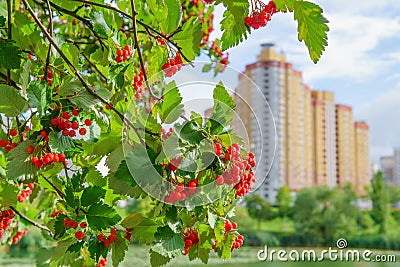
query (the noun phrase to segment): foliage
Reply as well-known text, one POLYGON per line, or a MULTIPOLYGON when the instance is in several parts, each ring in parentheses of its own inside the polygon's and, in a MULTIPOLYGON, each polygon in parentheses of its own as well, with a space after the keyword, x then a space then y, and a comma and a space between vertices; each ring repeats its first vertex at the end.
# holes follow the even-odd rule
POLYGON ((279 215, 283 217, 287 217, 291 214, 292 208, 292 198, 290 189, 288 186, 284 186, 279 189, 276 197, 276 201, 279 209, 279 215))
POLYGON ((275 211, 273 210, 271 205, 267 200, 263 199, 260 195, 256 194, 248 195, 245 199, 246 207, 250 216, 255 219, 259 222, 258 227, 260 227, 260 221, 265 220, 269 220, 274 219, 277 215, 275 211))
POLYGON ((374 220, 376 224, 380 225, 380 229, 381 233, 385 233, 388 229, 387 230, 388 224, 388 220, 390 216, 390 197, 387 193, 387 186, 384 182, 382 172, 378 172, 372 180, 371 185, 370 196, 373 205, 372 209, 371 214, 372 219, 374 220))
MULTIPOLYGON (((37 227, 45 239, 53 241, 46 253, 38 253, 37 265, 64 266, 102 266, 108 256, 115 267, 124 259, 130 240, 149 245, 150 263, 154 266, 160 266, 183 254, 187 254, 190 260, 198 259, 207 264, 211 249, 222 259, 230 259, 233 248, 239 248, 243 243, 243 237, 239 234, 236 223, 229 221, 239 200, 247 194, 255 180, 253 170, 255 166, 254 155, 232 141, 235 132, 229 126, 235 111, 235 103, 221 82, 214 89, 214 105, 210 120, 205 121, 195 112, 189 119, 183 116, 184 108, 179 88, 174 81, 167 83, 165 77, 171 77, 205 51, 211 61, 203 71, 214 70, 215 75, 223 71, 228 63, 228 55, 224 50, 237 45, 250 35, 250 28, 243 22, 249 11, 249 1, 153 0, 116 1, 114 5, 109 5, 109 1, 51 1, 8 0, 0 2, 0 96, 1 127, 0 132, 0 209, 1 215, 0 244, 9 245, 18 242, 28 229, 37 227), (210 33, 214 30, 213 11, 219 3, 224 10, 221 26, 222 34, 221 39, 210 40, 210 33), (127 201, 130 214, 121 216, 119 204, 127 201)), ((306 1, 297 1, 288 10, 293 11, 299 26, 299 40, 304 40, 314 61, 318 60, 326 43, 326 22, 319 7, 306 1)), ((256 208, 261 199, 249 199, 248 206, 254 206, 253 216, 271 218, 270 204, 261 202, 261 212, 256 208)), ((281 1, 277 1, 278 10, 284 11, 281 1)))
POLYGON ((322 187, 303 189, 299 192, 295 201, 293 218, 295 223, 296 230, 300 233, 305 234, 309 234, 320 237, 326 245, 327 244, 334 242, 335 238, 346 236, 353 232, 357 226, 358 211, 355 205, 355 195, 350 186, 346 185, 346 189, 333 189, 322 187))

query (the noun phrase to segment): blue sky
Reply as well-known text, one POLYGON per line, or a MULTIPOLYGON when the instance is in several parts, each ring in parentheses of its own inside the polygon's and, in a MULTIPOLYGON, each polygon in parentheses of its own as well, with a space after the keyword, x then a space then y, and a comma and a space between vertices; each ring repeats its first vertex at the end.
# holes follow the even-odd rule
MULTIPOLYGON (((339 0, 319 0, 315 2, 323 7, 325 15, 329 20, 330 31, 328 35, 329 45, 318 64, 314 64, 310 59, 305 45, 297 40, 296 22, 293 21, 293 14, 276 14, 268 26, 252 32, 250 38, 237 47, 229 50, 231 66, 240 70, 244 70, 245 65, 255 61, 256 57, 260 50, 260 43, 271 42, 276 44, 276 49, 285 53, 288 61, 293 63, 295 67, 303 72, 303 81, 314 89, 334 91, 336 102, 352 106, 356 120, 364 120, 371 126, 371 157, 376 163, 381 155, 391 154, 394 146, 400 146, 400 123, 399 119, 400 107, 400 0, 365 0, 361 1, 339 0)), ((216 15, 217 21, 221 16, 221 12, 217 9, 216 15)), ((217 36, 221 33, 217 29, 213 36, 217 36)))

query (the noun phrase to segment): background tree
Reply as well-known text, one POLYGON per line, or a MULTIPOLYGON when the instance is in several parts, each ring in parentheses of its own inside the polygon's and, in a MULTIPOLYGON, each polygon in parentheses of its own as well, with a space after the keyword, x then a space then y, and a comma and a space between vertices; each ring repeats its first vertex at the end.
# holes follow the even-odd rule
POLYGON ((245 200, 246 207, 250 216, 258 221, 258 225, 257 227, 259 231, 260 230, 262 221, 270 220, 276 218, 277 214, 274 212, 272 207, 270 203, 259 195, 259 194, 254 193, 246 197, 245 200))
POLYGON ((279 215, 283 217, 284 218, 290 216, 292 212, 292 197, 291 192, 289 187, 285 185, 279 189, 276 198, 276 202, 278 206, 279 211, 279 215))
POLYGON ((383 180, 382 172, 378 172, 372 180, 371 185, 370 197, 373 205, 371 213, 372 218, 379 227, 381 233, 385 233, 387 230, 387 226, 390 215, 390 197, 388 189, 386 184, 383 180))

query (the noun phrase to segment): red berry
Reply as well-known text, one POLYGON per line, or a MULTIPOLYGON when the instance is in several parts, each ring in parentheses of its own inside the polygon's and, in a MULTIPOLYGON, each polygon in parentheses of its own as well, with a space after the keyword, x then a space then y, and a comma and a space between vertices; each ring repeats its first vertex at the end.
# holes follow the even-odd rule
POLYGON ((25 200, 25 198, 21 195, 19 196, 18 196, 17 200, 18 198, 18 202, 24 202, 25 200))
POLYGON ((78 116, 79 114, 79 113, 78 109, 73 109, 72 113, 74 116, 78 116))
POLYGON ((113 228, 112 230, 111 228, 111 235, 116 235, 117 231, 117 230, 113 228))
POLYGON ((30 54, 28 56, 28 60, 33 60, 34 58, 34 56, 30 54))
POLYGON ((85 135, 87 131, 86 128, 80 128, 79 131, 80 136, 81 135, 85 135))
POLYGON ((68 129, 64 129, 62 132, 63 137, 64 136, 68 136, 69 134, 69 130, 68 129))
POLYGON ((75 121, 71 123, 71 128, 76 130, 77 128, 78 130, 79 126, 78 122, 75 121))
POLYGON ((48 136, 47 132, 43 130, 42 130, 40 134, 41 134, 42 137, 44 137, 48 136))
POLYGON ((188 239, 186 240, 185 241, 185 247, 191 247, 193 243, 192 240, 188 239))
POLYGON ((224 181, 223 176, 220 175, 216 177, 216 183, 219 185, 223 185, 224 181))
POLYGON ((124 50, 129 51, 131 51, 131 49, 129 45, 125 45, 124 50))
POLYGON ((111 235, 108 237, 108 241, 111 243, 115 242, 115 235, 111 235))
POLYGON ((63 113, 62 117, 67 120, 71 118, 71 114, 68 112, 63 112, 63 113))
POLYGON ((232 225, 232 229, 237 229, 237 223, 236 222, 232 222, 231 225, 232 225))
POLYGON ((78 227, 78 223, 76 222, 72 222, 71 225, 72 228, 76 229, 78 227))
POLYGON ((228 222, 226 223, 225 224, 225 231, 229 231, 232 230, 232 224, 228 222))
POLYGON ((126 55, 122 55, 124 56, 122 57, 124 61, 128 60, 129 58, 130 57, 126 55))
POLYGON ((84 229, 85 228, 87 227, 87 223, 85 222, 81 222, 80 224, 80 228, 84 229))
POLYGON ((59 160, 61 162, 65 160, 66 158, 65 154, 58 154, 59 160))
POLYGON ((26 126, 25 129, 26 132, 29 132, 30 131, 30 127, 28 126, 26 126))
POLYGON ((32 146, 28 146, 27 151, 29 154, 33 153, 34 151, 34 147, 32 146))
POLYGON ((123 57, 121 56, 117 56, 115 60, 116 60, 117 63, 120 63, 123 59, 123 57))
POLYGON ((91 126, 92 122, 91 120, 87 119, 85 119, 84 124, 87 126, 91 126))
POLYGON ((0 146, 2 147, 6 147, 8 144, 7 140, 3 139, 1 140, 0 141, 0 146))
POLYGON ((103 234, 99 234, 97 237, 98 241, 101 242, 104 240, 104 235, 103 234))
POLYGON ((28 186, 32 191, 34 188, 34 184, 33 183, 29 183, 28 186))
POLYGON ((110 243, 109 240, 105 240, 103 243, 103 244, 105 247, 109 247, 110 243))
POLYGON ((82 231, 78 231, 75 233, 75 237, 79 240, 80 240, 84 239, 84 235, 85 236, 83 232, 82 231))
POLYGON ((117 57, 118 56, 123 56, 123 51, 120 49, 116 50, 117 57))
POLYGON ((12 137, 17 135, 18 133, 19 132, 15 129, 11 129, 9 133, 10 133, 10 137, 11 135, 12 137))
POLYGON ((75 130, 70 130, 69 133, 70 138, 71 137, 75 137, 76 135, 76 134, 75 130))

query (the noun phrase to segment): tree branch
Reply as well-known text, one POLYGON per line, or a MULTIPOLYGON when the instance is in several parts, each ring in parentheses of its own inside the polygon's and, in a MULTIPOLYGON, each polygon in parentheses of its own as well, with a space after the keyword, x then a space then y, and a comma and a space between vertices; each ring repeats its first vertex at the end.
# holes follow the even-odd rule
POLYGON ((138 55, 139 61, 144 78, 146 84, 148 88, 150 95, 154 98, 158 100, 162 99, 160 97, 155 95, 150 86, 146 72, 142 56, 141 50, 139 44, 137 31, 136 18, 136 13, 134 0, 131 0, 132 13, 133 29, 133 30, 135 45, 138 55))
MULTIPOLYGON (((10 81, 9 85, 19 90, 21 90, 21 89, 16 83, 16 82, 10 79, 10 81)), ((4 74, 0 72, 0 78, 7 82, 8 78, 8 75, 4 74)))
POLYGON ((56 191, 60 198, 64 199, 65 195, 62 191, 53 184, 48 178, 41 174, 41 175, 46 181, 47 182, 52 186, 55 191, 56 191))
MULTIPOLYGON (((91 61, 87 56, 86 54, 82 53, 83 56, 90 66, 101 76, 106 83, 107 83, 107 79, 105 75, 98 69, 96 65, 92 62, 91 61)), ((79 46, 77 44, 73 44, 78 48, 79 50, 79 46)))
POLYGON ((70 69, 74 74, 80 81, 88 93, 90 94, 104 104, 109 106, 111 110, 112 110, 119 116, 123 123, 132 128, 138 136, 142 144, 146 147, 145 142, 141 139, 137 129, 135 127, 122 113, 95 92, 87 83, 80 73, 76 69, 57 44, 41 22, 34 12, 32 8, 26 0, 22 0, 25 6, 34 19, 36 23, 39 27, 44 35, 58 52, 70 69))
MULTIPOLYGON (((51 53, 51 44, 50 42, 46 59, 44 75, 44 80, 47 80, 48 74, 49 65, 50 61, 51 53)), ((53 24, 52 11, 49 0, 46 0, 46 3, 49 14, 49 21, 50 35, 53 36, 53 24)))
MULTIPOLYGON (((8 27, 7 31, 8 39, 10 42, 12 38, 12 29, 11 22, 12 16, 11 11, 12 13, 11 6, 11 0, 7 0, 7 9, 8 15, 7 22, 8 27)), ((7 84, 10 85, 11 85, 11 70, 9 69, 7 69, 7 84)))
POLYGON ((17 210, 16 209, 15 207, 11 206, 10 205, 10 209, 14 211, 18 216, 31 224, 36 227, 49 233, 52 238, 53 236, 53 234, 50 229, 45 226, 40 224, 40 223, 34 221, 23 214, 17 210))

